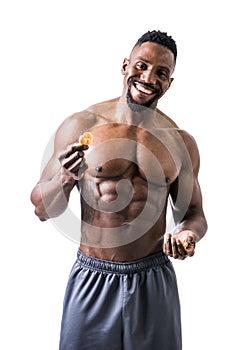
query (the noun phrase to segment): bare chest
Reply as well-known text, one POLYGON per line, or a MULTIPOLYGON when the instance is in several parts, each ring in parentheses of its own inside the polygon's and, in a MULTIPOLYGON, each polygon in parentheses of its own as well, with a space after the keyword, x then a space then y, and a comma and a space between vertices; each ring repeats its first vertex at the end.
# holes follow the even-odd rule
POLYGON ((176 140, 169 130, 155 130, 154 132, 133 126, 118 124, 110 124, 92 130, 94 137, 94 141, 90 148, 86 154, 86 160, 88 167, 87 174, 93 177, 113 179, 122 178, 129 178, 139 176, 147 181, 156 185, 164 185, 168 183, 172 183, 178 175, 181 162, 181 158, 179 152, 179 148, 176 140))

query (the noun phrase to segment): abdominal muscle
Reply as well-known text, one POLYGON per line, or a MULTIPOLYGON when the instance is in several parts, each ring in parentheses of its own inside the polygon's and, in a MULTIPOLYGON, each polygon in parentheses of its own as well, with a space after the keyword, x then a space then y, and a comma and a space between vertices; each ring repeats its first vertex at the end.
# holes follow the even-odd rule
POLYGON ((166 226, 166 211, 168 192, 167 185, 159 186, 155 184, 148 183, 139 172, 136 165, 132 163, 124 173, 125 174, 118 177, 105 177, 105 172, 99 176, 94 177, 91 169, 87 173, 80 184, 82 215, 82 232, 80 248, 84 253, 97 258, 116 261, 130 261, 142 258, 151 254, 162 250, 163 242, 163 238, 166 226))

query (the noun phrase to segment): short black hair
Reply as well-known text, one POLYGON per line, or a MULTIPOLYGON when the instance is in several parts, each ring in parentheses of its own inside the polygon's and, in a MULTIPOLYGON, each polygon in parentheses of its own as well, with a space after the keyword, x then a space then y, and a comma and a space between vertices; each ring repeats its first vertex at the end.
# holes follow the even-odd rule
POLYGON ((133 49, 137 46, 139 46, 145 42, 151 42, 159 44, 164 46, 171 50, 174 56, 175 61, 176 61, 177 55, 177 48, 176 43, 172 37, 170 36, 165 32, 164 32, 153 30, 154 31, 149 31, 142 35, 138 40, 134 46, 133 49))

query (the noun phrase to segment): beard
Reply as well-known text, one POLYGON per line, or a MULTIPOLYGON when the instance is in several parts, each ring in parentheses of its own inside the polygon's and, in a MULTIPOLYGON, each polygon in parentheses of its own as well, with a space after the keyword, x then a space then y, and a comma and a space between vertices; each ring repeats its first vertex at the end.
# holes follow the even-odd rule
POLYGON ((155 94, 153 98, 147 102, 143 104, 138 104, 133 98, 130 89, 132 85, 136 80, 137 79, 131 78, 128 83, 128 88, 126 96, 127 103, 132 112, 142 112, 144 111, 152 105, 157 98, 158 100, 159 93, 160 95, 159 91, 155 94))

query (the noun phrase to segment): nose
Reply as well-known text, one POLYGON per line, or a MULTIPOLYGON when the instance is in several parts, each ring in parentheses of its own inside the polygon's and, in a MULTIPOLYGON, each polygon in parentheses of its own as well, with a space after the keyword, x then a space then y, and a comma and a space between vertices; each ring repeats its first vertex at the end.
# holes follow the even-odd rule
POLYGON ((141 76, 142 80, 146 83, 152 85, 156 85, 157 79, 156 74, 151 70, 147 70, 143 72, 141 76))

